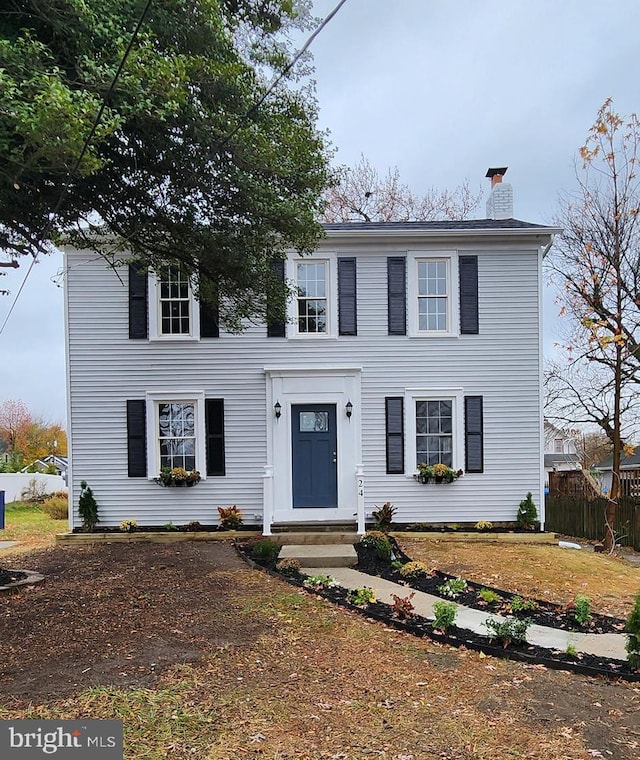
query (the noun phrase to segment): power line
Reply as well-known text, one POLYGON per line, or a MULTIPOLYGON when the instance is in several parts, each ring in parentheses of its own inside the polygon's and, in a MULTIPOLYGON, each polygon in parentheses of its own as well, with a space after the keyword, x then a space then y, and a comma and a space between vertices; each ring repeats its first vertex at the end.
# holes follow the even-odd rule
POLYGON ((218 150, 224 147, 238 132, 242 127, 248 118, 262 105, 277 86, 301 58, 311 45, 316 38, 334 17, 348 0, 341 0, 337 5, 328 15, 310 36, 302 47, 294 57, 274 80, 265 92, 241 118, 236 127, 227 135, 222 140, 217 146, 218 150))
MULTIPOLYGON (((100 106, 87 136, 84 141, 81 151, 72 168, 69 176, 73 177, 79 168, 106 108, 108 100, 113 93, 116 83, 120 76, 151 5, 152 0, 147 0, 124 54, 114 75, 107 91, 104 95, 100 106)), ((34 248, 31 264, 15 297, 0 330, 0 335, 2 334, 25 286, 29 276, 38 258, 43 242, 50 234, 55 218, 59 212, 65 199, 69 192, 70 180, 68 180, 61 190, 58 200, 45 225, 33 244, 34 248)))

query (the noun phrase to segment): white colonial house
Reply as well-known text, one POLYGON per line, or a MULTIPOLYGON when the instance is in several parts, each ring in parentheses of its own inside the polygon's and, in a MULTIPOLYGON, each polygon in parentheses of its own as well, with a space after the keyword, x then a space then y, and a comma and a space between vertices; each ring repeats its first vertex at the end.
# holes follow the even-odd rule
POLYGON ((530 490, 543 520, 543 425, 541 409, 541 261, 557 230, 513 219, 509 217, 458 222, 327 224, 326 236, 312 256, 301 258, 294 253, 274 264, 280 275, 297 284, 287 323, 251 325, 240 335, 219 330, 215 315, 195 301, 189 282, 173 269, 161 281, 130 266, 115 271, 86 250, 66 250, 66 308, 71 469, 71 528, 80 524, 77 510, 80 481, 87 480, 98 502, 100 525, 111 526, 132 518, 141 526, 218 522, 217 506, 238 505, 247 523, 258 524, 267 535, 276 526, 309 523, 350 523, 361 531, 374 506, 393 502, 398 523, 513 522, 520 502, 530 490), (450 483, 421 483, 415 478, 418 462, 443 463, 465 474, 450 483), (192 488, 161 487, 156 481, 163 466, 199 470, 202 480, 192 488))

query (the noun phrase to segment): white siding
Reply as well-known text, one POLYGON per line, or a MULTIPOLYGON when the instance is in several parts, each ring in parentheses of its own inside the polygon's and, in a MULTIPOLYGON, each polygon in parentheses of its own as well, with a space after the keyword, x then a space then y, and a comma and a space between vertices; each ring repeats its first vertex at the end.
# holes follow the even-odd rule
POLYGON ((249 522, 261 521, 264 467, 267 463, 267 424, 265 367, 328 367, 338 365, 362 367, 362 441, 366 511, 390 499, 398 509, 398 522, 463 522, 512 520, 528 490, 540 505, 541 427, 539 367, 539 241, 532 236, 522 244, 516 234, 510 244, 440 240, 432 246, 479 256, 479 298, 480 334, 446 338, 413 338, 387 335, 386 256, 403 255, 417 244, 427 251, 429 240, 358 245, 330 238, 325 245, 340 255, 358 256, 358 336, 332 339, 267 339, 265 326, 253 326, 239 336, 222 333, 219 339, 175 343, 128 340, 128 296, 126 268, 118 276, 86 252, 68 251, 67 270, 73 504, 76 509, 80 480, 87 480, 98 500, 100 521, 107 526, 135 518, 140 525, 217 521, 217 505, 238 504, 249 522), (127 478, 126 399, 144 399, 146 391, 203 390, 207 397, 224 398, 226 477, 211 477, 190 489, 164 489, 143 478, 127 478), (481 395, 484 400, 484 473, 466 475, 450 485, 421 485, 410 475, 386 475, 384 397, 403 395, 408 388, 462 388, 465 395, 481 395))

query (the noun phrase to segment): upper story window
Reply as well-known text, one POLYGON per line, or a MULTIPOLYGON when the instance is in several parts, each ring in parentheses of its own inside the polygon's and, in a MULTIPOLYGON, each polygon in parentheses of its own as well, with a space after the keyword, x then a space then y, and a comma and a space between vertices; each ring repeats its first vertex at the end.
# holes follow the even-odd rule
POLYGON ((431 332, 448 330, 448 319, 449 315, 448 300, 449 291, 448 264, 446 260, 418 260, 417 264, 418 286, 418 328, 420 332, 427 331, 431 332))
POLYGON ((321 333, 326 334, 328 329, 328 293, 327 262, 312 262, 297 263, 297 275, 298 333, 321 333))
POLYGON ((556 454, 560 454, 564 453, 564 448, 563 439, 561 438, 556 438, 553 443, 554 449, 554 453, 556 454))
POLYGON ((179 268, 171 267, 164 271, 159 280, 160 334, 165 335, 181 335, 190 334, 191 330, 190 322, 191 304, 189 279, 179 268))
POLYGON ((409 335, 413 337, 449 337, 458 335, 459 290, 457 286, 458 280, 458 258, 456 252, 440 252, 410 251, 408 255, 408 309, 409 335))
POLYGON ((158 274, 150 278, 149 339, 184 340, 191 340, 200 338, 200 311, 195 300, 191 283, 189 277, 178 267, 168 267, 158 274))

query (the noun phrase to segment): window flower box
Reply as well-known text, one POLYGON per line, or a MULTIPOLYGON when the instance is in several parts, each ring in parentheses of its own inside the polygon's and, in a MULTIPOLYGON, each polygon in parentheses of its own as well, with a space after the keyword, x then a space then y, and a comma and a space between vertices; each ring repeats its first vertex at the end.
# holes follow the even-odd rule
POLYGON ((451 483, 458 478, 463 475, 463 469, 455 470, 439 462, 433 465, 428 465, 425 463, 418 463, 418 473, 414 475, 415 479, 424 484, 431 483, 451 483))
POLYGON ((166 467, 161 469, 159 477, 153 479, 156 483, 164 487, 192 487, 201 481, 200 473, 196 470, 188 471, 180 467, 170 468, 166 467))

